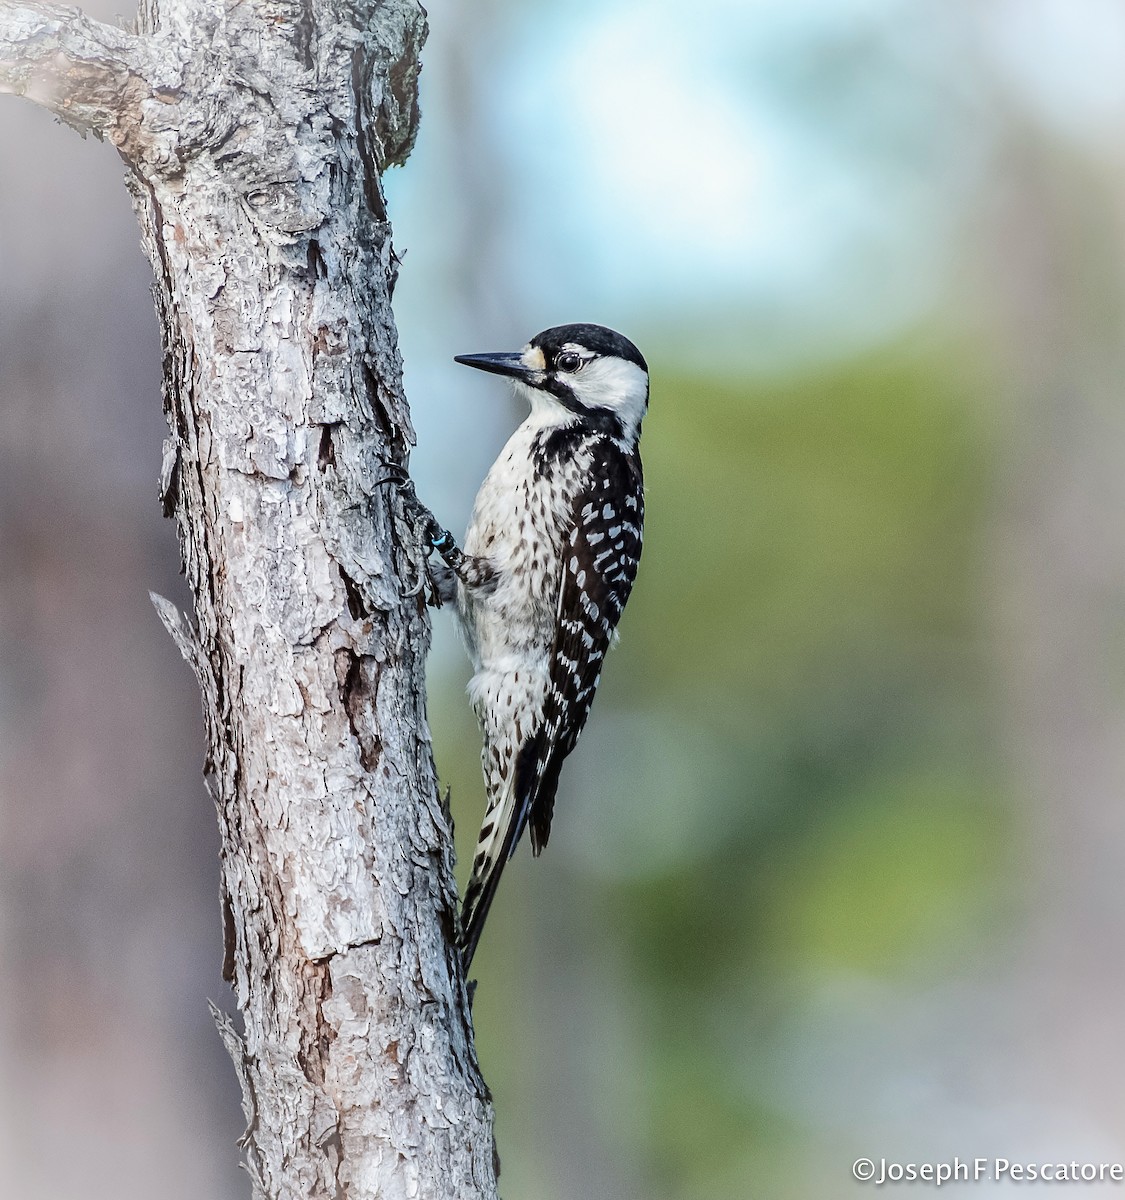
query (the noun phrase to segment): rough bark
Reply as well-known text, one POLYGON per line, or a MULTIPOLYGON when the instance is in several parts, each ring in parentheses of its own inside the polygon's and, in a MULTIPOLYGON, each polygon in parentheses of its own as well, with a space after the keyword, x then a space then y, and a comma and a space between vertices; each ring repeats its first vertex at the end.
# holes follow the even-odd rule
POLYGON ((165 404, 170 426, 162 477, 164 508, 178 523, 185 572, 196 600, 194 625, 160 601, 161 616, 200 679, 208 741, 207 776, 220 818, 226 960, 244 1027, 219 1020, 242 1083, 248 1126, 243 1140, 256 1195, 272 1197, 490 1197, 496 1195, 491 1106, 476 1063, 466 997, 452 943, 455 904, 449 819, 438 797, 424 715, 423 668, 429 628, 409 539, 396 537, 394 490, 380 483, 412 442, 389 301, 397 268, 378 172, 407 155, 415 132, 418 54, 425 30, 422 9, 412 0, 359 3, 258 0, 231 8, 211 0, 175 0, 142 8, 137 34, 105 27, 69 9, 0 2, 0 90, 20 92, 115 145, 130 168, 127 178, 154 273, 165 355, 165 404))

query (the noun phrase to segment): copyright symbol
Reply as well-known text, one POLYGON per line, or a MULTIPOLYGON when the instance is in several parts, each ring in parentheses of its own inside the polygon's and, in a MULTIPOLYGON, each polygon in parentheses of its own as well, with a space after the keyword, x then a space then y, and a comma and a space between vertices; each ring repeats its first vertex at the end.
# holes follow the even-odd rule
POLYGON ((870 1158, 862 1157, 853 1162, 852 1172, 856 1180, 861 1181, 870 1181, 873 1177, 875 1173, 875 1165, 870 1158))

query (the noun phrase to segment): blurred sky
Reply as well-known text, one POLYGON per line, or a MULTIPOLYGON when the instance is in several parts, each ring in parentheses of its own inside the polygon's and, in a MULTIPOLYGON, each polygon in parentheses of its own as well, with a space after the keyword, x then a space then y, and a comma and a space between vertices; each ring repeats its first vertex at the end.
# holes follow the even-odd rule
MULTIPOLYGON (((729 357, 740 352, 757 364, 833 351, 907 327, 935 304, 949 284, 950 246, 996 143, 999 94, 1070 136, 1095 143, 1117 137, 1125 104, 1125 10, 1113 0, 1013 0, 978 4, 923 0, 704 0, 690 7, 658 0, 654 3, 485 5, 495 16, 475 52, 471 121, 488 127, 487 169, 503 212, 502 256, 484 266, 536 313, 553 308, 627 313, 729 357), (732 346, 724 314, 761 308, 770 335, 759 344, 732 346)), ((447 105, 453 89, 435 58, 469 53, 457 5, 441 0, 432 6, 432 47, 422 90, 427 116, 410 166, 387 177, 399 237, 424 264, 405 273, 403 303, 426 270, 449 270, 450 239, 466 221, 465 195, 456 184, 459 155, 447 151, 466 131, 447 105)), ((403 325, 408 347, 412 312, 405 307, 403 325)))

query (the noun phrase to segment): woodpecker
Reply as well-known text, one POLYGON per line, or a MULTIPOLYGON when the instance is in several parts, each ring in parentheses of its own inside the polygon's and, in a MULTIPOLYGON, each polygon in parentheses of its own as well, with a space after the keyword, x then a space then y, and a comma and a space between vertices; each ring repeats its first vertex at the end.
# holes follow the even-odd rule
POLYGON ((467 689, 483 734, 482 763, 488 802, 461 911, 460 949, 467 972, 501 875, 526 828, 536 857, 547 844, 561 766, 585 726, 607 650, 634 582, 641 552, 644 503, 639 440, 649 394, 648 365, 634 344, 619 333, 595 324, 570 324, 543 330, 518 352, 455 356, 457 363, 511 378, 517 394, 530 403, 530 414, 508 441, 480 487, 462 549, 409 492, 407 499, 424 515, 421 528, 446 564, 434 573, 441 601, 454 601, 474 672, 467 689))

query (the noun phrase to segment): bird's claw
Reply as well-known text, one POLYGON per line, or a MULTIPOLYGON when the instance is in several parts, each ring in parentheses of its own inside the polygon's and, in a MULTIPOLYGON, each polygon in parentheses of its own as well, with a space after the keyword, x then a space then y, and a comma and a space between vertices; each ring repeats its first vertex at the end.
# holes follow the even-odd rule
POLYGON ((412 481, 406 468, 401 464, 385 462, 381 464, 388 473, 375 481, 375 486, 380 486, 386 483, 394 483, 401 488, 408 484, 413 487, 412 481))
POLYGON ((412 598, 425 591, 428 605, 440 608, 442 601, 441 591, 433 576, 429 561, 430 556, 436 549, 440 554, 456 543, 451 534, 444 530, 432 513, 418 498, 414 483, 405 468, 397 464, 385 463, 387 474, 376 481, 376 486, 388 483, 395 485, 401 504, 401 518, 410 535, 406 540, 415 550, 409 556, 414 569, 414 578, 403 594, 404 598, 412 598))
POLYGON ((418 499, 415 485, 406 468, 398 463, 383 463, 387 473, 375 481, 375 487, 390 483, 395 486, 402 502, 403 515, 410 525, 418 541, 424 540, 427 544, 427 555, 432 547, 434 535, 442 530, 431 511, 418 499), (418 535, 425 534, 424 539, 418 535))

